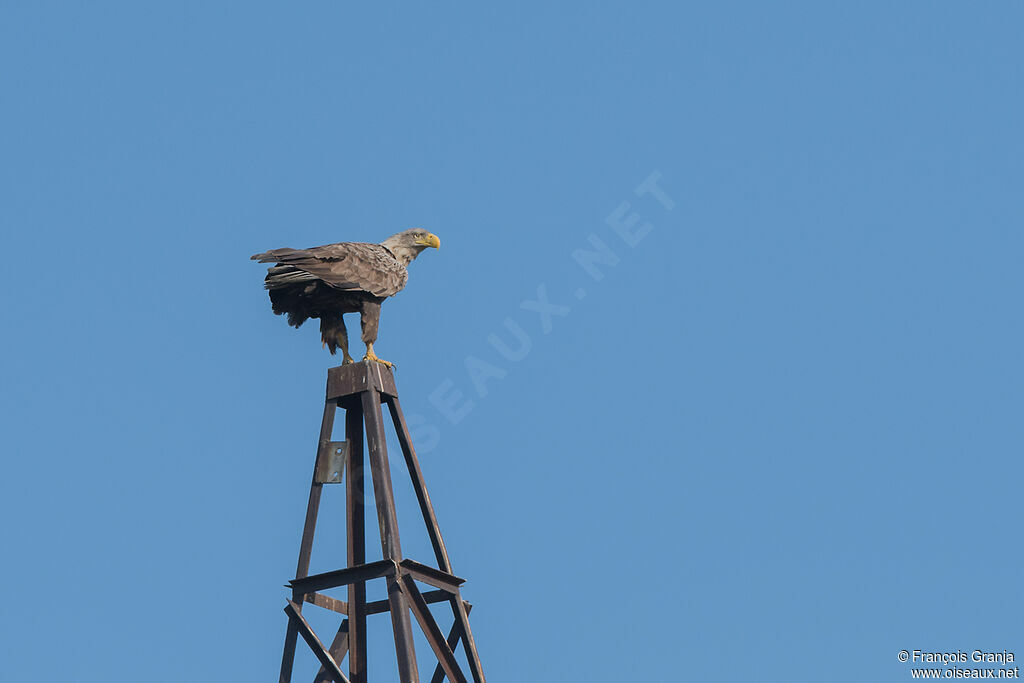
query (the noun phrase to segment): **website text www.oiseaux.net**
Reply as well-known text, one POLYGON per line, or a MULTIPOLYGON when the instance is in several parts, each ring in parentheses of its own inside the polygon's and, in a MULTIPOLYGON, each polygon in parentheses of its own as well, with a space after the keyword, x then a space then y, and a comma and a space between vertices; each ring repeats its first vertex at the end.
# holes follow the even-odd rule
POLYGON ((1004 650, 1000 652, 988 652, 977 649, 970 653, 959 650, 955 652, 927 652, 919 650, 908 651, 903 649, 898 656, 899 661, 914 664, 927 664, 931 667, 910 667, 911 678, 916 679, 1020 679, 1019 666, 1009 667, 1005 666, 1015 661, 1014 653, 1004 650), (981 666, 956 666, 967 663, 975 664, 981 666))

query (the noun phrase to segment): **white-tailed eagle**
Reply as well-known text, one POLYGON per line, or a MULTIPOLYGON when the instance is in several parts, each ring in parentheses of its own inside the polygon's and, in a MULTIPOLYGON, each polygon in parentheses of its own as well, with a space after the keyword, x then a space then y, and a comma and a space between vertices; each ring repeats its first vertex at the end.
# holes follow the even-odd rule
POLYGON ((365 360, 377 361, 390 367, 390 363, 377 357, 372 347, 377 338, 381 302, 405 288, 408 276, 406 267, 427 247, 439 248, 440 240, 436 235, 421 229, 410 229, 392 236, 380 244, 344 242, 305 249, 281 248, 254 255, 252 259, 264 263, 276 263, 268 271, 265 281, 275 314, 287 314, 288 323, 297 328, 309 318, 319 318, 322 341, 333 355, 340 346, 345 364, 354 362, 349 353, 347 333, 343 318, 344 313, 361 313, 362 340, 366 346, 365 360))

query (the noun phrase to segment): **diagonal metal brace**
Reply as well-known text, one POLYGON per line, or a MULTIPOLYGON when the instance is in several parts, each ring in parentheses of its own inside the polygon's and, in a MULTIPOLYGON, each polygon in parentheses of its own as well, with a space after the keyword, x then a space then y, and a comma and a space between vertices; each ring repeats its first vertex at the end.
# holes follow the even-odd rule
POLYGON ((468 683, 451 649, 431 613, 426 602, 409 574, 404 574, 397 584, 407 596, 413 613, 438 659, 439 664, 452 683, 468 683))
MULTIPOLYGON (((448 647, 454 652, 462 636, 462 630, 457 620, 452 626, 447 641, 448 647)), ((441 664, 439 662, 431 679, 431 683, 442 683, 445 679, 446 674, 441 664)), ((469 602, 463 601, 467 614, 472 610, 472 606, 469 602)))
POLYGON ((349 679, 343 674, 337 664, 328 652, 308 623, 301 614, 300 608, 292 600, 288 600, 284 610, 312 651, 324 668, 332 677, 335 683, 350 683, 349 679))
MULTIPOLYGON (((343 661, 348 651, 349 645, 349 622, 346 618, 341 624, 330 648, 329 653, 336 663, 343 661)), ((322 665, 319 671, 314 679, 314 683, 328 683, 333 678, 322 665)))

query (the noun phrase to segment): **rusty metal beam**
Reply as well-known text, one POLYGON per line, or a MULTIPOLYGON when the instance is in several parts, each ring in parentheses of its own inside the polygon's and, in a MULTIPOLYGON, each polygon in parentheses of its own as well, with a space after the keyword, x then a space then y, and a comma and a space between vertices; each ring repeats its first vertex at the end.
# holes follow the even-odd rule
MULTIPOLYGON (((366 564, 365 535, 365 493, 363 443, 363 423, 361 402, 354 402, 346 406, 345 421, 346 440, 349 444, 346 483, 346 507, 347 563, 350 567, 366 564)), ((352 683, 367 683, 366 596, 366 585, 362 582, 348 584, 349 660, 349 675, 352 683)))
POLYGON ((456 595, 450 601, 455 618, 455 622, 460 628, 471 673, 475 683, 485 683, 486 681, 468 619, 468 613, 460 596, 456 595))
MULTIPOLYGON (((399 537, 395 504, 382 417, 380 394, 374 388, 361 393, 361 399, 367 439, 367 447, 376 504, 383 556, 387 560, 399 562, 403 559, 399 537)), ((397 578, 393 576, 388 578, 388 596, 401 683, 418 683, 419 680, 409 611, 404 595, 395 582, 397 578)))
POLYGON ((404 575, 400 581, 400 586, 409 598, 411 609, 447 676, 452 683, 468 683, 466 678, 432 615, 426 602, 420 593, 411 575, 404 575))
POLYGON ((397 396, 389 396, 386 400, 398 438, 412 481, 414 489, 427 529, 439 567, 443 571, 451 573, 451 565, 430 498, 426 488, 425 482, 397 396))
MULTIPOLYGON (((462 634, 458 621, 453 623, 446 642, 450 648, 454 653, 462 634)), ((430 683, 442 683, 445 679, 445 673, 443 668, 440 663, 436 667, 430 683)), ((468 602, 464 601, 465 608, 468 616, 472 609, 472 605, 468 602)))
MULTIPOLYGON (((451 592, 444 590, 436 590, 432 591, 421 592, 424 600, 429 604, 448 601, 451 596, 451 592)), ((381 600, 367 603, 366 607, 366 611, 369 615, 388 612, 390 608, 388 600, 381 600)), ((467 601, 466 606, 470 605, 467 601)))
POLYGON ((336 683, 351 683, 342 672, 307 622, 301 614, 301 610, 295 602, 288 600, 285 611, 296 628, 320 662, 336 683))
MULTIPOLYGON (((330 442, 337 406, 335 401, 327 400, 325 403, 311 485, 296 571, 296 577, 305 577, 308 572, 322 489, 322 484, 318 482, 317 472, 320 460, 325 444, 330 442)), ((279 679, 279 683, 290 683, 298 631, 290 620, 286 634, 282 664, 279 679)))
MULTIPOLYGON (((335 637, 330 647, 329 653, 334 661, 340 665, 348 651, 349 639, 348 619, 343 620, 335 637)), ((331 674, 322 665, 314 679, 314 683, 328 683, 332 678, 331 674)))
POLYGON ((412 575, 415 579, 447 591, 451 594, 457 594, 460 586, 465 583, 465 579, 420 563, 410 559, 405 559, 400 564, 403 570, 412 575))
POLYGON ((305 577, 308 573, 311 553, 322 489, 322 484, 317 481, 317 472, 320 458, 331 438, 337 406, 336 402, 328 400, 325 405, 313 474, 296 573, 296 577, 305 577))
POLYGON ((394 562, 384 559, 344 569, 334 570, 289 581, 289 586, 299 594, 311 593, 326 589, 357 583, 361 583, 371 579, 392 576, 396 573, 394 562))
POLYGON ((304 597, 305 602, 345 615, 348 615, 348 604, 344 601, 339 600, 319 593, 306 593, 304 597))
POLYGON ((287 628, 281 669, 279 676, 279 683, 290 683, 294 662, 295 651, 297 642, 298 630, 293 622, 290 619, 287 628))

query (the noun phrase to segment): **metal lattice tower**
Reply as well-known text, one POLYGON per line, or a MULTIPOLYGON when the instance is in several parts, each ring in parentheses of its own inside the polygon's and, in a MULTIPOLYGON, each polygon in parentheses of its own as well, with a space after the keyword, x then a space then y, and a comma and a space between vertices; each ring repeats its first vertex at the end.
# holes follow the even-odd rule
POLYGON ((390 613, 401 683, 420 683, 414 648, 411 612, 439 661, 430 682, 469 683, 453 652, 463 642, 473 683, 486 683, 468 620, 471 605, 463 600, 459 591, 464 580, 452 574, 450 562, 401 409, 392 371, 376 362, 363 362, 329 369, 325 407, 295 579, 288 583, 293 593, 284 610, 289 618, 279 683, 291 682, 297 638, 300 634, 322 665, 315 682, 367 683, 366 616, 390 613), (437 568, 402 557, 381 405, 387 404, 435 555, 437 568), (312 575, 308 572, 323 485, 344 483, 346 502, 347 568, 312 575), (366 562, 364 492, 364 423, 369 468, 379 525, 383 560, 366 562), (325 647, 301 612, 305 602, 340 614, 344 617, 330 647, 325 647), (447 638, 443 635, 429 608, 430 603, 449 602, 455 621, 447 638), (367 603, 366 581, 385 578, 388 599, 367 603), (331 441, 337 409, 345 410, 345 441, 331 441), (347 602, 319 592, 347 585, 347 602), (348 677, 342 671, 342 662, 348 656, 348 677), (422 592, 416 582, 432 588, 422 592))

